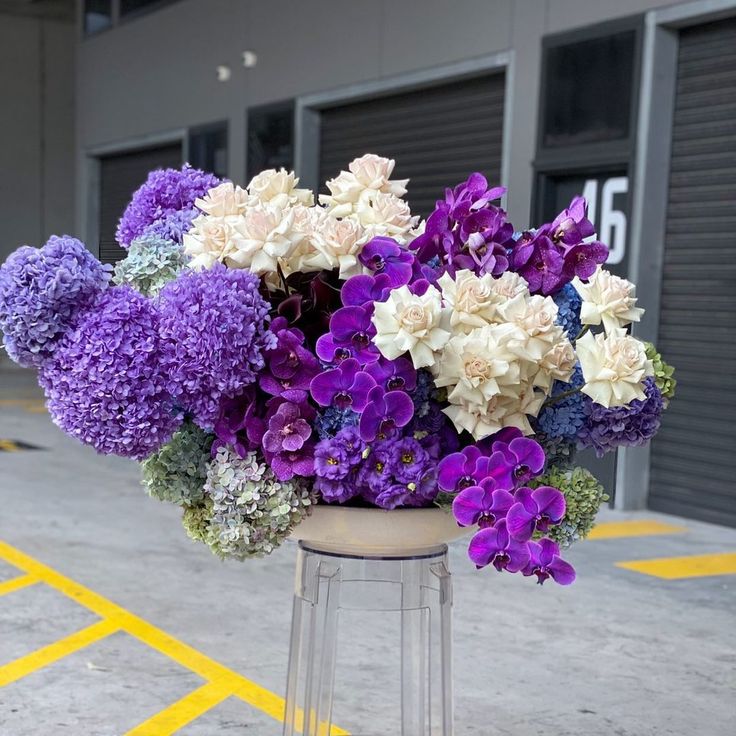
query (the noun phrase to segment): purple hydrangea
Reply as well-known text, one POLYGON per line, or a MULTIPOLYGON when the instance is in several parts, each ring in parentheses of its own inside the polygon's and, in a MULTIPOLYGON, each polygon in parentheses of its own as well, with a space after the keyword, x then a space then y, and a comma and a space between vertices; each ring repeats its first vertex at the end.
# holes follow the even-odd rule
POLYGON ((126 247, 135 239, 142 235, 148 227, 159 221, 168 219, 175 213, 184 210, 192 210, 196 199, 202 197, 211 189, 220 184, 220 178, 185 164, 181 169, 159 169, 151 172, 144 183, 135 191, 118 225, 116 237, 121 246, 126 247))
POLYGON ((183 236, 192 228, 192 222, 201 212, 195 207, 191 207, 186 209, 167 212, 164 216, 147 226, 143 231, 141 238, 154 237, 172 241, 181 244, 183 241, 183 236))
POLYGON ((44 363, 39 374, 39 381, 45 391, 52 419, 61 429, 104 454, 114 454, 142 460, 166 443, 181 422, 181 415, 174 410, 166 388, 167 376, 162 364, 157 325, 157 310, 153 303, 128 286, 110 288, 96 301, 94 308, 83 312, 75 328, 64 334, 51 358, 44 363))
POLYGON ((159 295, 161 311, 160 332, 162 343, 162 367, 168 378, 168 387, 175 400, 203 429, 212 427, 218 415, 222 400, 234 396, 254 382, 265 364, 264 351, 276 348, 276 338, 267 327, 269 305, 259 293, 259 279, 248 271, 228 269, 217 263, 211 270, 185 272, 164 287, 159 295))
POLYGON ((111 274, 111 266, 103 266, 78 239, 67 236, 52 236, 41 249, 23 246, 10 255, 0 269, 0 330, 3 334, 3 342, 9 356, 19 364, 28 367, 39 367, 52 353, 62 335, 72 327, 81 311, 87 308, 107 287, 111 274))
POLYGON ((645 444, 655 435, 659 428, 664 402, 661 391, 657 388, 654 377, 647 377, 644 382, 645 400, 633 400, 629 405, 606 408, 586 397, 584 408, 586 419, 578 437, 579 446, 583 448, 593 447, 598 457, 620 446, 640 446, 645 444))

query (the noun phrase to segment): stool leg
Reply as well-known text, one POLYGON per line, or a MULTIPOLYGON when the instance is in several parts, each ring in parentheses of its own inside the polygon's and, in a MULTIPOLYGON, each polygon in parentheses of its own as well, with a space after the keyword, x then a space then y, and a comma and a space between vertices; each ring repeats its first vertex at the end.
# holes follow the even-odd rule
POLYGON ((452 582, 451 575, 444 561, 431 565, 431 573, 439 579, 440 652, 441 686, 442 736, 453 736, 454 730, 453 695, 452 631, 452 582))
POLYGON ((413 561, 404 561, 402 575, 401 646, 401 736, 426 736, 428 692, 427 688, 428 646, 428 609, 422 607, 422 592, 421 565, 413 561))

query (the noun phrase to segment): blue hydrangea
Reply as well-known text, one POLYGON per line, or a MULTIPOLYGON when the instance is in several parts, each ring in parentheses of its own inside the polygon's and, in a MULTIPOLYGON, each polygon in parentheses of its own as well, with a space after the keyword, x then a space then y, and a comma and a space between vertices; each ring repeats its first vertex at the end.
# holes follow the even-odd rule
POLYGON ((329 406, 322 412, 318 414, 313 425, 320 440, 328 439, 334 437, 342 428, 350 426, 357 426, 360 417, 357 413, 350 409, 341 409, 335 406, 329 406))
MULTIPOLYGON (((579 392, 548 404, 541 409, 536 419, 536 428, 549 437, 557 439, 575 440, 584 425, 586 417, 585 408, 585 396, 579 392)), ((556 380, 552 388, 551 399, 566 392, 582 386, 584 382, 581 368, 578 364, 569 383, 564 383, 556 380)))
POLYGON ((573 342, 583 327, 580 321, 580 312, 582 300, 575 288, 570 283, 566 283, 558 292, 553 295, 553 298, 558 307, 557 323, 564 329, 569 339, 573 342))
POLYGON ((411 397, 414 403, 415 410, 414 417, 423 417, 430 411, 430 400, 436 398, 436 389, 432 375, 424 369, 417 370, 416 387, 411 393, 411 397))

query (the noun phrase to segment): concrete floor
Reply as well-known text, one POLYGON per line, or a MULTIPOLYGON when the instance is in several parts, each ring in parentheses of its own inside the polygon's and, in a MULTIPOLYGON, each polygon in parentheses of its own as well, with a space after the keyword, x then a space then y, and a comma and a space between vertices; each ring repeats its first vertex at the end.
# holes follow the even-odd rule
MULTIPOLYGON (((664 580, 614 566, 621 561, 736 551, 736 530, 646 513, 624 515, 606 512, 605 520, 654 519, 687 527, 683 533, 592 540, 577 546, 568 554, 578 571, 579 581, 570 588, 534 585, 529 579, 476 570, 465 557, 462 541, 450 550, 455 589, 456 732, 457 736, 665 736, 723 736, 734 732, 736 669, 735 575, 664 580)), ((21 440, 44 449, 0 453, 0 540, 80 583, 269 690, 282 695, 286 671, 294 553, 290 543, 265 560, 223 564, 184 536, 176 509, 148 498, 138 485, 136 465, 121 459, 101 457, 58 432, 41 409, 31 375, 20 370, 0 372, 0 438, 21 440)), ((120 736, 202 684, 199 676, 120 631, 0 689, 0 736, 120 736)), ((344 629, 351 656, 340 671, 335 721, 356 736, 398 734, 389 705, 396 701, 394 621, 366 624, 352 617, 344 629)), ((47 585, 34 585, 0 596, 0 676, 2 665, 95 622, 95 615, 47 585)), ((226 734, 278 735, 281 727, 275 720, 238 699, 228 698, 177 732, 183 736, 226 734)), ((20 574, 13 567, 0 561, 0 583, 20 574)))

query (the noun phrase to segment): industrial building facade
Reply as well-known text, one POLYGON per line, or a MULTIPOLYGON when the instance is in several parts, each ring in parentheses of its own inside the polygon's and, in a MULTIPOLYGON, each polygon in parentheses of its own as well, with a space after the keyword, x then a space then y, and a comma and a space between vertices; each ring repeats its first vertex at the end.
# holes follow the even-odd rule
MULTIPOLYGON (((43 198, 63 184, 66 208, 57 204, 47 222, 79 236, 105 261, 121 257, 113 232, 123 206, 150 168, 190 162, 242 182, 261 168, 294 167, 305 185, 315 188, 366 150, 397 159, 397 177, 411 177, 408 198, 414 212, 427 215, 444 187, 477 170, 509 188, 505 206, 517 227, 543 222, 583 192, 600 237, 611 248, 610 267, 636 282, 648 314, 635 333, 653 341, 677 370, 678 394, 652 447, 621 452, 615 465, 602 470, 616 479, 616 506, 650 508, 736 526, 736 399, 724 381, 736 359, 736 1, 696 0, 691 2, 552 0, 376 0, 291 2, 247 0, 79 0, 64 18, 59 3, 48 0, 58 17, 29 14, 27 6, 0 18, 10 39, 10 25, 37 28, 44 85, 58 62, 49 56, 48 38, 67 33, 68 45, 56 43, 73 75, 73 137, 60 153, 74 152, 67 177, 61 178, 46 135, 39 156, 43 198)), ((37 242, 50 233, 46 225, 24 235, 18 223, 10 233, 37 242)), ((48 102, 39 130, 50 129, 48 102)), ((47 101, 54 89, 38 93, 47 101)))

